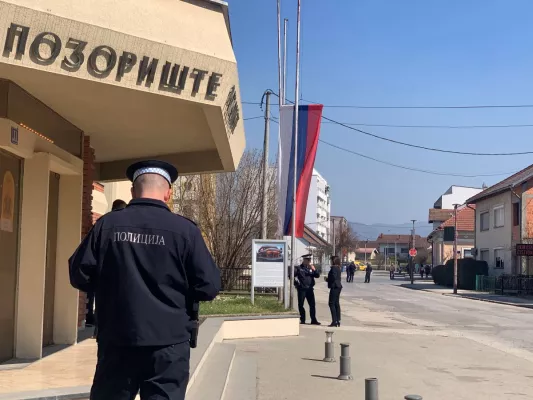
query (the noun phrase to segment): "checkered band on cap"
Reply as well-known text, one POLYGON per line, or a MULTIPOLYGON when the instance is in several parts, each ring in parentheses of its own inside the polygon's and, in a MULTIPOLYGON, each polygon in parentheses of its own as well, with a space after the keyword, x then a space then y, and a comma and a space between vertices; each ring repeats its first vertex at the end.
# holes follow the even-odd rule
POLYGON ((141 168, 136 171, 133 176, 133 182, 140 176, 144 174, 157 174, 163 177, 171 184, 171 180, 170 176, 167 171, 161 168, 147 167, 145 168, 141 168))

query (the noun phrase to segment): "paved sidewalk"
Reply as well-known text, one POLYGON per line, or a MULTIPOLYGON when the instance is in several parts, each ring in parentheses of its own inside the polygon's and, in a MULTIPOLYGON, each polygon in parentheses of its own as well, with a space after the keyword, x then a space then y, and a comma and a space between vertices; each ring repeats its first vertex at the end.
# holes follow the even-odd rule
POLYGON ((473 300, 483 301, 505 305, 533 309, 533 297, 506 296, 468 290, 458 290, 457 296, 453 294, 453 289, 441 286, 428 282, 416 282, 412 285, 407 283, 399 286, 401 287, 416 290, 421 290, 447 296, 455 296, 473 300))
POLYGON ((96 360, 96 354, 97 348, 95 340, 88 339, 76 345, 35 362, 25 368, 0 371, 0 399, 9 398, 8 394, 19 392, 49 391, 54 389, 56 393, 87 392, 92 382, 96 360))
MULTIPOLYGON (((326 327, 303 326, 299 338, 235 341, 239 350, 256 355, 258 362, 258 400, 313 399, 339 400, 364 398, 364 378, 375 377, 379 379, 380 400, 398 400, 411 393, 419 394, 426 400, 477 400, 533 398, 533 388, 530 381, 533 376, 533 363, 524 358, 499 350, 482 341, 472 340, 454 331, 448 331, 435 326, 412 325, 389 320, 385 312, 371 312, 359 307, 356 301, 341 300, 343 311, 342 328, 334 328, 335 353, 337 360, 340 352, 339 342, 351 343, 352 371, 354 381, 338 381, 339 363, 323 363, 326 327)), ((329 311, 327 307, 327 291, 317 287, 316 293, 318 317, 323 322, 329 322, 329 311)))

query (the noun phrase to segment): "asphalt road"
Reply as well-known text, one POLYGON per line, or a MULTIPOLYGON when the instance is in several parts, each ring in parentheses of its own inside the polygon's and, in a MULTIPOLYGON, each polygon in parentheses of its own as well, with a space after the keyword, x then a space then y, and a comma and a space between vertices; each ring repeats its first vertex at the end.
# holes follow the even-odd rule
MULTIPOLYGON (((465 337, 515 355, 533 362, 533 310, 504 305, 446 296, 440 294, 406 288, 400 285, 411 283, 406 279, 390 280, 387 272, 374 272, 370 284, 364 284, 364 272, 357 272, 353 283, 343 283, 341 308, 344 316, 349 319, 348 323, 362 326, 398 330, 413 329, 427 333, 447 331, 451 336, 465 337)), ((317 289, 318 295, 325 301, 326 289, 322 282, 317 289)), ((323 319, 329 316, 324 307, 320 311, 323 319)))

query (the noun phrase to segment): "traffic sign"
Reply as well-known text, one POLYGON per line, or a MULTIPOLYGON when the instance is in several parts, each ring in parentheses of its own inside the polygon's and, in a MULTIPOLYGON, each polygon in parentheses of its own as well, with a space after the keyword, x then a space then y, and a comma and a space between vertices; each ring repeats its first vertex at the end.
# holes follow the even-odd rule
POLYGON ((415 248, 411 248, 409 251, 409 255, 412 257, 416 257, 417 253, 417 250, 415 248))

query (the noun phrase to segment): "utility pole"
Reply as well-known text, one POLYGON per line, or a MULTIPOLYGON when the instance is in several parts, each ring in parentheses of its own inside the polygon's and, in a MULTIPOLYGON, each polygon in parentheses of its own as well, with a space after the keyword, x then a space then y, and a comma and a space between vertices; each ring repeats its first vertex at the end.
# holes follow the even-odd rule
MULTIPOLYGON (((414 284, 414 269, 415 265, 414 264, 414 257, 411 257, 411 265, 410 272, 411 284, 414 284)), ((416 249, 415 237, 415 224, 416 220, 412 220, 413 225, 412 234, 412 248, 415 249, 416 249)))
POLYGON ((268 194, 268 164, 269 142, 269 135, 270 97, 271 93, 268 89, 265 94, 266 98, 265 119, 264 139, 263 152, 263 177, 262 211, 261 215, 262 231, 261 239, 267 239, 267 226, 268 194))
POLYGON ((457 231, 457 212, 458 204, 454 204, 454 265, 453 286, 453 293, 457 295, 458 268, 457 247, 458 232, 457 231))
POLYGON ((368 240, 366 240, 365 243, 365 266, 367 262, 367 248, 368 240))

